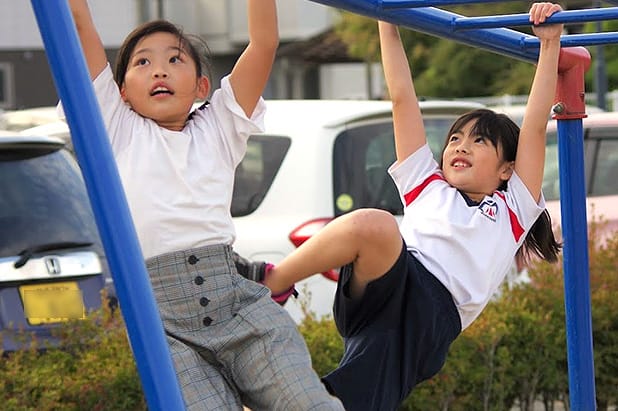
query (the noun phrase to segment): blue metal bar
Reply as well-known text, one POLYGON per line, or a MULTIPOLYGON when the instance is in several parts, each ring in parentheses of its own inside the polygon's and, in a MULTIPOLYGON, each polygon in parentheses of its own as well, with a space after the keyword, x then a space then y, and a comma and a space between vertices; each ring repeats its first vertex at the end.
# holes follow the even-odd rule
MULTIPOLYGON (((583 148, 583 128, 581 119, 558 118, 561 204, 564 242, 565 297, 570 397, 571 409, 575 411, 587 411, 596 409, 592 338, 588 260, 583 148)), ((461 16, 431 7, 392 9, 397 4, 401 7, 405 1, 387 0, 312 0, 312 1, 388 22, 422 32, 484 49, 515 58, 535 63, 538 58, 538 38, 505 28, 475 28, 464 31, 454 30, 454 22, 461 16)), ((616 33, 597 33, 593 36, 562 36, 561 45, 569 44, 574 45, 616 43, 616 33)), ((588 10, 588 16, 594 19, 606 13, 604 19, 615 12, 588 10)), ((563 53, 560 57, 576 58, 577 52, 563 53)), ((520 23, 529 25, 527 17, 520 23)), ((491 27, 498 26, 493 20, 491 27)))
MULTIPOLYGON (((561 46, 565 47, 584 46, 613 44, 618 43, 618 32, 605 32, 603 33, 590 33, 571 35, 563 35, 561 38, 561 46)), ((539 44, 537 39, 535 43, 539 44)))
POLYGON ((569 380, 569 392, 571 409, 575 411, 596 409, 594 374, 594 358, 593 354, 589 267, 588 258, 585 176, 583 146, 583 128, 581 119, 573 120, 558 120, 559 174, 561 206, 561 215, 564 245, 563 253, 564 261, 564 279, 569 380))
MULTIPOLYGON (((601 45, 618 43, 618 32, 606 32, 604 33, 590 33, 570 35, 563 35, 561 38, 561 47, 565 48, 578 46, 601 45)), ((539 39, 534 36, 527 36, 529 37, 522 38, 520 46, 524 49, 538 49, 540 45, 539 39)))
POLYGON ((452 5, 473 4, 482 3, 503 2, 506 0, 382 0, 382 5, 380 6, 384 9, 396 9, 407 8, 428 7, 445 6, 452 5))
POLYGON ((145 395, 150 410, 185 410, 184 401, 181 394, 141 251, 108 140, 69 8, 66 0, 31 0, 58 93, 63 103, 76 154, 80 163, 95 217, 107 256, 145 395))
MULTIPOLYGON (((521 60, 536 63, 538 56, 539 43, 537 37, 508 28, 481 28, 462 30, 454 24, 459 19, 465 18, 457 14, 432 7, 428 7, 417 9, 383 9, 384 0, 311 0, 317 3, 344 9, 351 12, 373 18, 378 18, 410 29, 445 38, 521 60)), ((562 47, 569 47, 612 44, 618 42, 618 33, 613 32, 605 33, 591 33, 562 36, 561 43, 562 47)), ((597 11, 609 10, 608 15, 618 17, 618 9, 608 8, 589 10, 593 19, 601 18, 597 11)), ((513 23, 529 25, 526 14, 519 16, 504 16, 513 23)), ((568 11, 563 11, 569 21, 575 17, 568 11)))
MULTIPOLYGON (((474 4, 491 3, 504 2, 508 0, 381 0, 381 8, 386 9, 418 8, 423 7, 430 7, 455 6, 467 4, 474 4)), ((604 0, 605 3, 618 6, 618 0, 604 0)))
POLYGON ((485 49, 493 52, 533 63, 538 60, 538 49, 526 49, 522 45, 524 39, 535 37, 510 29, 503 28, 487 29, 477 29, 462 31, 453 30, 452 21, 461 16, 457 14, 439 9, 430 7, 415 9, 408 9, 386 10, 381 7, 382 0, 311 0, 317 3, 342 9, 358 14, 373 18, 377 18, 401 26, 428 34, 453 40, 468 45, 485 49))
MULTIPOLYGON (((503 27, 530 26, 529 14, 496 15, 492 16, 470 17, 460 17, 455 19, 452 23, 455 30, 503 27)), ((618 19, 618 6, 611 8, 592 9, 582 10, 568 10, 555 13, 546 20, 546 24, 561 23, 567 24, 618 19)))

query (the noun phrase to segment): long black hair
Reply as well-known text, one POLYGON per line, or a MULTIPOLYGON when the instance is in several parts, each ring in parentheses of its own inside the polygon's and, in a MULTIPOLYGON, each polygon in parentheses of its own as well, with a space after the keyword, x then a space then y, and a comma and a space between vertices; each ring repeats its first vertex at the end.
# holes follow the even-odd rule
MULTIPOLYGON (((446 149, 451 135, 460 130, 467 124, 474 120, 475 123, 471 132, 475 135, 483 136, 491 142, 499 150, 503 160, 508 162, 515 161, 520 131, 519 126, 506 115, 487 109, 478 109, 461 115, 452 125, 447 136, 442 152, 446 149)), ((556 241, 552 228, 551 218, 548 212, 544 210, 533 225, 517 254, 518 259, 522 262, 528 262, 531 256, 535 255, 550 262, 556 262, 562 245, 556 241)), ((503 191, 507 190, 507 181, 503 181, 497 189, 503 191)), ((439 164, 442 168, 442 159, 439 164)))

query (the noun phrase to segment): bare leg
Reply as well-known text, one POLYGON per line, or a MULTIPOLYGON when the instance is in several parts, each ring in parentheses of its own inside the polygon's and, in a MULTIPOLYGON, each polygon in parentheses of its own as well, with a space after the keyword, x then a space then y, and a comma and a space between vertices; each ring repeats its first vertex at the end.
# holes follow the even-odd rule
POLYGON ((395 218, 388 212, 375 209, 359 209, 335 219, 288 256, 276 266, 264 283, 276 294, 285 290, 295 283, 316 273, 343 266, 349 263, 354 263, 354 274, 351 284, 352 297, 360 297, 368 283, 386 273, 393 265, 401 252, 402 242, 401 235, 395 218))

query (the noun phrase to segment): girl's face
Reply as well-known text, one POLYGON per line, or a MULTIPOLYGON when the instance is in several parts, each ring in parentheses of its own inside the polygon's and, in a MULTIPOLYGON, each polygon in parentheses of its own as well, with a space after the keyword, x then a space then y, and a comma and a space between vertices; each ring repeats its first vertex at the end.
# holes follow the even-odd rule
POLYGON ((442 155, 442 168, 444 176, 449 184, 460 190, 473 200, 478 202, 482 201, 485 196, 490 195, 498 188, 502 181, 508 180, 511 176, 514 163, 504 161, 497 147, 495 147, 489 139, 471 133, 476 121, 471 121, 450 136, 442 155))
POLYGON ((142 38, 136 45, 130 59, 121 89, 122 98, 130 105, 133 110, 144 117, 154 120, 159 126, 178 131, 183 129, 192 106, 196 100, 205 98, 209 89, 208 80, 204 77, 197 78, 196 64, 183 49, 179 40, 175 35, 165 32, 156 32, 142 38))

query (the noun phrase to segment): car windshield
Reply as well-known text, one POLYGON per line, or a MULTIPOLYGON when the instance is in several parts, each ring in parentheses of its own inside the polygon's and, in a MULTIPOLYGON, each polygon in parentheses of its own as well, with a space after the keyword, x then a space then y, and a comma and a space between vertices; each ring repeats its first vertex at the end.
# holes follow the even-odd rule
POLYGON ((1 230, 0 239, 0 257, 14 256, 24 250, 46 244, 69 241, 83 243, 98 242, 98 235, 87 195, 79 169, 68 153, 63 150, 51 150, 47 146, 44 150, 35 148, 0 151, 0 223, 1 230))

